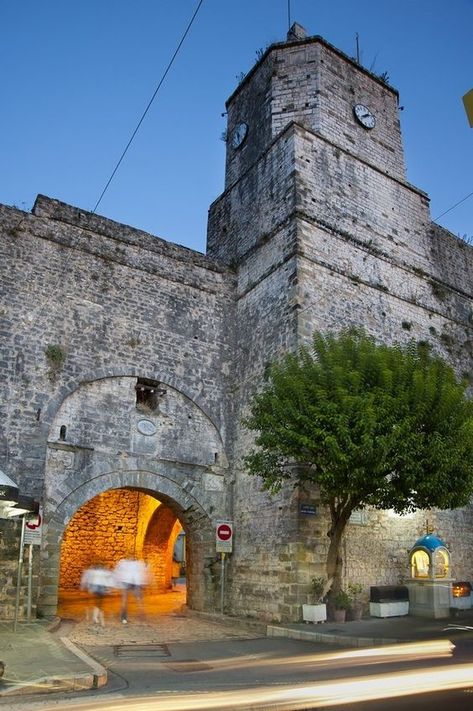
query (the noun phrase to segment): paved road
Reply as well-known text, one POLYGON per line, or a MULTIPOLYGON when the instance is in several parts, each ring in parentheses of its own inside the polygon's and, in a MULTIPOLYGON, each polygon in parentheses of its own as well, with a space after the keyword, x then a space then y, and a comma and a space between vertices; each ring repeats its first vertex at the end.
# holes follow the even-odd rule
POLYGON ((153 624, 131 623, 124 632, 118 625, 111 625, 104 633, 82 623, 69 628, 69 637, 93 640, 84 648, 110 670, 108 685, 103 689, 65 695, 54 694, 42 699, 36 697, 8 699, 9 711, 84 710, 123 711, 175 711, 193 709, 290 709, 307 708, 366 711, 406 711, 424 709, 443 711, 448 703, 458 711, 472 711, 473 693, 461 690, 420 697, 412 696, 393 700, 388 697, 413 685, 416 689, 423 684, 450 683, 457 669, 473 683, 473 667, 470 662, 472 649, 466 649, 458 656, 432 656, 407 648, 400 656, 401 646, 397 645, 395 658, 385 650, 345 650, 327 645, 289 639, 261 637, 245 632, 245 638, 238 638, 238 630, 200 620, 185 619, 187 641, 164 642, 160 634, 165 629, 180 629, 179 636, 185 634, 179 625, 180 617, 169 615, 159 620, 152 636, 153 624), (384 698, 354 704, 355 699, 363 698, 371 693, 384 698), (203 640, 205 626, 209 635, 214 634, 218 638, 203 640), (112 636, 119 643, 108 644, 112 636), (148 636, 140 638, 147 629, 148 636))
POLYGON ((232 710, 245 709, 320 709, 368 711, 439 711, 451 704, 455 711, 473 711, 473 642, 469 639, 451 651, 446 640, 431 648, 430 643, 419 646, 367 649, 343 649, 326 644, 283 638, 265 637, 262 631, 225 624, 216 619, 183 615, 180 607, 182 599, 177 592, 149 604, 147 620, 140 621, 132 609, 128 626, 121 625, 113 599, 109 604, 106 628, 95 626, 83 619, 87 601, 69 602, 70 621, 65 621, 56 634, 66 635, 109 669, 109 683, 102 689, 43 697, 20 697, 7 699, 9 711, 86 711, 154 711, 202 709, 232 710), (427 694, 392 698, 403 690, 410 694, 422 688, 427 694), (427 693, 438 685, 441 690, 432 695, 427 693), (468 688, 458 690, 451 686, 455 683, 468 688))

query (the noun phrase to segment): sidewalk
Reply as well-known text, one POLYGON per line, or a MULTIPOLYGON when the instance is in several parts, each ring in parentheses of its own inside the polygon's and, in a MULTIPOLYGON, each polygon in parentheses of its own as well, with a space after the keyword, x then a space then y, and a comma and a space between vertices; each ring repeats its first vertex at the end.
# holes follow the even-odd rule
POLYGON ((223 622, 219 615, 187 615, 181 610, 186 597, 183 589, 163 594, 145 596, 145 620, 138 620, 135 602, 130 602, 130 623, 125 626, 121 624, 119 615, 120 597, 111 595, 106 600, 104 607, 107 619, 106 627, 101 628, 85 620, 84 611, 90 603, 89 595, 82 593, 65 596, 60 609, 64 625, 59 617, 54 620, 36 620, 30 623, 18 622, 16 633, 13 628, 13 621, 0 621, 0 659, 5 665, 4 675, 0 679, 0 706, 3 697, 60 691, 76 691, 100 687, 107 683, 107 670, 83 651, 82 647, 109 646, 132 644, 160 644, 180 641, 258 637, 264 636, 264 626, 260 624, 257 632, 249 632, 246 625, 235 618, 226 618, 223 622))
POLYGON ((378 618, 369 617, 358 621, 350 621, 343 623, 328 622, 316 624, 308 624, 304 623, 267 625, 267 636, 280 636, 303 640, 351 647, 376 646, 407 642, 418 642, 442 639, 457 642, 467 639, 473 640, 473 609, 458 611, 458 614, 446 619, 429 619, 409 616, 378 618))
POLYGON ((44 693, 58 691, 81 690, 100 687, 107 682, 107 673, 105 669, 68 639, 53 636, 52 631, 60 623, 60 619, 53 621, 35 621, 31 623, 19 623, 15 632, 13 628, 13 622, 0 622, 0 659, 5 665, 4 675, 0 680, 0 697, 22 694, 44 693))
MULTIPOLYGON (((95 634, 95 643, 113 645, 119 643, 129 643, 139 638, 141 643, 184 641, 195 639, 216 639, 264 636, 264 628, 256 624, 252 631, 248 620, 200 614, 179 614, 165 613, 154 617, 146 623, 134 623, 124 628, 118 621, 111 621, 104 630, 94 630, 82 619, 67 637, 61 635, 61 628, 54 635, 54 623, 40 620, 30 623, 19 623, 15 633, 12 622, 0 622, 0 660, 6 664, 4 675, 0 680, 0 697, 71 690, 81 690, 99 687, 107 683, 107 670, 79 648, 78 644, 89 646, 95 634)), ((473 610, 468 610, 446 620, 434 620, 413 617, 369 618, 354 622, 313 624, 275 624, 267 626, 266 634, 348 647, 372 646, 441 639, 457 643, 461 640, 473 640, 473 610)), ((61 623, 57 618, 55 625, 61 623)))

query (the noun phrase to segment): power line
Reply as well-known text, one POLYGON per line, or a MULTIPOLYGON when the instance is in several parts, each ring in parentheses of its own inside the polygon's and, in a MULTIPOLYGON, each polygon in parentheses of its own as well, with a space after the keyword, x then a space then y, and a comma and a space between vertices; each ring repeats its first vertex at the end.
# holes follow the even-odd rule
POLYGON ((154 92, 139 121, 130 138, 106 184, 101 194, 92 211, 94 214, 102 200, 119 167, 132 143, 159 90, 165 79, 194 21, 204 1, 205 0, 199 0, 198 4, 175 51, 164 72, 154 92))
POLYGON ((451 211, 464 202, 473 195, 473 191, 467 195, 448 209, 433 219, 436 221, 451 211))

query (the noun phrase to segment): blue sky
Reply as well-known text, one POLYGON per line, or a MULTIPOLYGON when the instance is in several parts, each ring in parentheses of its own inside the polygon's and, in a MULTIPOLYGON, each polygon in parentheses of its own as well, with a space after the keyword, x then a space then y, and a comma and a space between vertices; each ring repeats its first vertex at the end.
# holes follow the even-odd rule
MULTIPOLYGON (((196 0, 4 0, 0 4, 0 53, 2 108, 0 115, 0 202, 29 211, 38 192, 87 210, 92 210, 162 75, 199 1, 196 0)), ((238 76, 252 67, 258 50, 285 38, 288 27, 288 0, 204 0, 193 26, 121 166, 96 212, 199 251, 205 251, 208 206, 223 190, 224 159, 225 101, 235 88, 238 76)), ((473 130, 469 127, 460 97, 473 87, 472 33, 473 29, 473 0, 329 0, 291 0, 291 18, 353 57, 356 52, 355 36, 358 32, 362 64, 378 74, 387 71, 391 83, 399 92, 408 181, 429 194, 433 219, 473 191, 473 130)), ((437 221, 456 234, 473 237, 473 197, 437 221)))

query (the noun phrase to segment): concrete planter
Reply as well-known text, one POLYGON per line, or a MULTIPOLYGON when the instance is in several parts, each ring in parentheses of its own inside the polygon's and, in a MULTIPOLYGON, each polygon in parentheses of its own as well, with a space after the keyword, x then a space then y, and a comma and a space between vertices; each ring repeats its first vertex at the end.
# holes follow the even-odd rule
POLYGON ((318 623, 325 622, 327 618, 326 603, 319 603, 317 604, 302 604, 303 612, 303 621, 307 623, 318 623))
POLYGON ((344 623, 346 620, 347 609, 341 609, 337 608, 333 610, 334 621, 338 623, 344 623))
POLYGON ((409 601, 393 601, 389 602, 370 602, 370 615, 373 617, 381 617, 404 616, 409 614, 409 601))
POLYGON ((350 607, 348 611, 348 618, 349 620, 358 621, 362 619, 363 615, 363 605, 360 603, 355 603, 350 606, 350 607))

